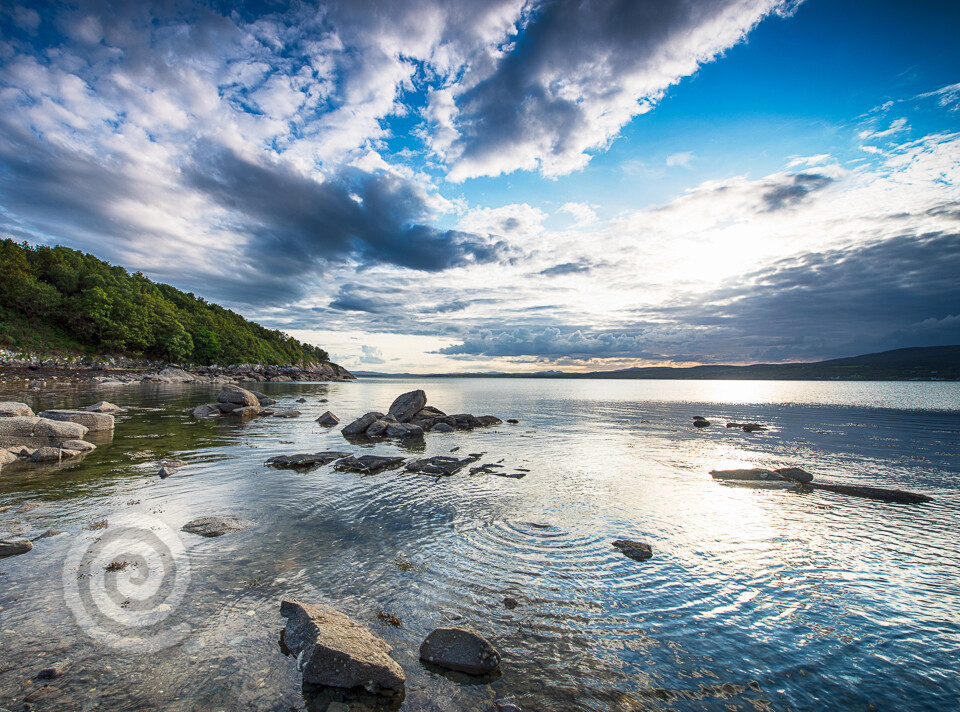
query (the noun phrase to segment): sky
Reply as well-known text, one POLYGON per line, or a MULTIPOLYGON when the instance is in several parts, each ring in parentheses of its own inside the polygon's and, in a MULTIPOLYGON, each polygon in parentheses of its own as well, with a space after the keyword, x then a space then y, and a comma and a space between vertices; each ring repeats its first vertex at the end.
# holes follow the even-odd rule
POLYGON ((606 370, 631 366, 810 361, 912 346, 960 344, 960 3, 880 0, 371 0, 319 3, 77 0, 0 5, 0 237, 79 249, 170 284, 327 349, 335 361, 353 370, 391 372, 606 370))

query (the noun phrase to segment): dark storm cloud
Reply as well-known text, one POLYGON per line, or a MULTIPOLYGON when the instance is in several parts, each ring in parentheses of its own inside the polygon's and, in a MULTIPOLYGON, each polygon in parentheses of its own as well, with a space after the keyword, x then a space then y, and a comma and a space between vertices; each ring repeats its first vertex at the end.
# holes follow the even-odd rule
POLYGON ((339 291, 335 299, 330 302, 329 308, 334 310, 341 311, 363 312, 376 315, 388 314, 394 311, 403 298, 401 290, 396 289, 367 287, 353 283, 347 283, 340 286, 339 291))
POLYGON ((222 146, 206 146, 184 172, 188 183, 231 211, 246 218, 240 227, 254 237, 249 251, 276 270, 296 274, 312 270, 312 263, 356 259, 362 264, 389 264, 432 272, 470 264, 496 261, 506 247, 485 237, 452 230, 441 230, 416 222, 427 217, 426 196, 418 186, 389 172, 368 173, 354 169, 344 169, 326 183, 302 176, 286 168, 252 163, 222 146))
POLYGON ((644 311, 633 329, 597 331, 588 328, 558 327, 475 330, 465 335, 461 343, 440 350, 440 354, 494 357, 571 358, 650 358, 669 353, 674 360, 717 362, 815 360, 918 345, 960 344, 960 235, 937 233, 919 236, 907 235, 854 247, 807 254, 772 264, 722 288, 677 305, 644 311))
POLYGON ((811 193, 824 188, 835 180, 825 175, 800 173, 789 176, 782 182, 771 186, 761 195, 766 210, 771 212, 795 206, 801 202, 811 193))

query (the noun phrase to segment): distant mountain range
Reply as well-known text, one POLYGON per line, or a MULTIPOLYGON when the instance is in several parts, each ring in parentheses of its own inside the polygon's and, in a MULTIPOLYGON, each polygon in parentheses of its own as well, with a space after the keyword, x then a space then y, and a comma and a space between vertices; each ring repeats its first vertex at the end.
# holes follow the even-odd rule
POLYGON ((618 379, 758 380, 845 380, 868 381, 938 380, 953 381, 960 380, 960 345, 908 348, 810 363, 754 364, 745 366, 709 365, 682 368, 668 367, 642 367, 617 370, 574 373, 551 371, 522 374, 499 372, 480 372, 413 374, 409 373, 391 374, 374 372, 352 371, 357 377, 428 377, 515 378, 618 379))

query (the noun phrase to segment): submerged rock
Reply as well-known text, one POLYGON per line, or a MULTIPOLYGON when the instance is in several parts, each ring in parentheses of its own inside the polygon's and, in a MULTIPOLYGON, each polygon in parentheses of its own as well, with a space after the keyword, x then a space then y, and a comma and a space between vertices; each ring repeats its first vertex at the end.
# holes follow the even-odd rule
POLYGON ((319 467, 349 456, 351 454, 346 452, 324 451, 325 452, 299 454, 276 456, 268 459, 265 464, 272 467, 283 469, 302 469, 319 467))
POLYGON ((86 407, 84 410, 92 412, 103 413, 109 413, 109 414, 125 412, 123 408, 106 401, 101 400, 95 404, 86 407))
POLYGON ((778 468, 773 471, 784 479, 798 482, 804 484, 808 484, 813 481, 814 475, 800 468, 792 467, 785 468, 778 468))
POLYGON ((245 530, 251 526, 251 522, 235 517, 202 517, 193 520, 184 525, 181 529, 182 531, 199 535, 205 537, 218 537, 226 534, 245 530))
POLYGON ((209 403, 211 404, 206 404, 195 407, 191 412, 196 417, 202 417, 221 416, 221 410, 218 403, 209 403))
POLYGON ((281 418, 295 418, 300 416, 301 412, 297 410, 285 410, 283 411, 275 412, 272 417, 281 418))
POLYGON ((453 426, 449 424, 444 422, 439 422, 430 427, 429 431, 431 432, 440 433, 453 432, 456 430, 453 426))
POLYGON ((715 479, 728 480, 763 481, 781 481, 787 479, 774 471, 762 468, 743 468, 745 469, 715 470, 710 471, 710 475, 715 479))
POLYGON ((6 402, 0 402, 0 417, 8 417, 23 416, 30 417, 34 416, 34 412, 32 410, 26 403, 8 401, 6 402))
POLYGON ((20 538, 15 539, 8 539, 0 540, 0 558, 3 558, 27 553, 33 549, 33 543, 26 539, 20 538))
POLYGON ((310 684, 343 688, 361 687, 370 692, 386 692, 402 690, 405 680, 404 670, 388 655, 393 649, 385 641, 372 633, 369 629, 329 606, 303 603, 290 599, 282 599, 280 613, 287 620, 282 637, 283 644, 296 656, 298 669, 303 673, 303 681, 310 684))
POLYGON ((340 461, 334 468, 341 471, 355 472, 365 474, 375 474, 384 471, 399 468, 404 462, 404 457, 392 457, 368 455, 358 457, 348 457, 340 461))
POLYGON ((409 471, 430 475, 439 476, 452 476, 469 464, 475 462, 478 458, 471 457, 460 459, 449 456, 436 456, 428 458, 417 460, 407 464, 405 468, 409 471))
POLYGON ((482 675, 497 670, 501 661, 501 655, 493 645, 477 632, 466 628, 454 627, 437 628, 430 633, 420 646, 419 656, 422 660, 449 669, 476 675, 482 675))
POLYGON ((316 420, 317 423, 323 426, 327 427, 331 427, 340 423, 340 419, 329 411, 326 411, 320 416, 316 420))
POLYGON ((914 504, 930 502, 933 498, 922 494, 899 490, 856 485, 844 485, 824 483, 815 483, 810 486, 818 490, 825 490, 844 495, 861 497, 880 501, 897 503, 914 504))
POLYGON ((85 452, 95 450, 97 446, 92 443, 82 440, 68 440, 60 443, 61 448, 81 452, 85 452))
POLYGON ((424 391, 419 389, 399 395, 391 405, 387 413, 394 417, 398 422, 403 423, 410 421, 414 415, 423 409, 427 402, 427 398, 424 391))
POLYGON ((30 461, 34 463, 43 463, 58 462, 64 459, 68 459, 77 455, 79 451, 53 447, 40 447, 30 456, 30 461))
POLYGON ((611 544, 629 558, 639 561, 644 561, 650 559, 653 555, 652 547, 649 543, 627 540, 616 540, 611 544))
POLYGON ((106 431, 114 429, 114 417, 108 413, 93 412, 82 410, 48 410, 40 413, 39 417, 57 421, 62 421, 79 424, 85 427, 90 431, 106 431))

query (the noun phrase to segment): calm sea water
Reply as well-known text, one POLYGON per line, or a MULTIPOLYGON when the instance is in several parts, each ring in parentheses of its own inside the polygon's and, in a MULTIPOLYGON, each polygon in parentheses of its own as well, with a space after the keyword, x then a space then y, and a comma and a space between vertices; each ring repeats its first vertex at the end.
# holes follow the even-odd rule
MULTIPOLYGON (((304 701, 295 664, 278 647, 280 597, 329 603, 368 625, 390 643, 408 678, 402 710, 491 710, 495 698, 513 697, 526 710, 944 710, 960 708, 960 383, 869 383, 372 379, 349 384, 263 384, 257 387, 304 414, 297 420, 196 421, 183 410, 214 398, 218 388, 141 386, 108 391, 66 389, 26 399, 34 408, 82 406, 103 398, 130 408, 95 452, 67 468, 5 467, 0 480, 0 535, 36 536, 52 526, 67 533, 38 541, 27 555, 0 560, 0 707, 19 710, 249 710, 326 709, 326 702, 304 701), (384 411, 396 395, 420 386, 443 411, 517 417, 521 423, 464 433, 428 434, 420 449, 384 442, 363 449, 312 421, 328 408, 346 422, 372 409, 384 411), (448 453, 454 448, 530 472, 521 480, 463 473, 443 480, 399 471, 366 477, 322 468, 306 473, 264 467, 271 455, 330 449, 408 457, 448 453), (712 480, 708 470, 742 466, 802 466, 822 481, 868 484, 923 492, 935 498, 929 505, 895 505, 819 492, 808 494, 726 487, 712 480), (444 624, 468 625, 488 636, 504 654, 501 677, 477 682, 422 667, 418 646, 430 630, 444 624), (238 515, 254 523, 245 531, 210 540, 178 532, 192 517, 238 515), (167 554, 114 574, 101 564, 136 538, 167 554), (645 563, 628 560, 609 544, 618 537, 649 541, 656 555, 645 563), (181 458, 189 464, 167 480, 157 478, 157 459, 181 458), (750 434, 722 427, 727 420, 765 422, 769 431, 750 434), (34 679, 39 670, 63 661, 67 672, 49 683, 34 679), (150 611, 138 607, 145 590, 164 599, 150 611), (703 431, 690 427, 695 414, 715 421, 703 431), (399 628, 380 621, 379 612, 401 619, 399 628), (505 595, 519 600, 513 611, 502 605, 505 595)), ((23 399, 24 394, 0 386, 0 399, 23 399)))

